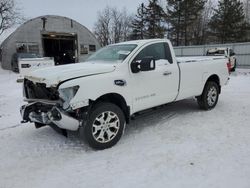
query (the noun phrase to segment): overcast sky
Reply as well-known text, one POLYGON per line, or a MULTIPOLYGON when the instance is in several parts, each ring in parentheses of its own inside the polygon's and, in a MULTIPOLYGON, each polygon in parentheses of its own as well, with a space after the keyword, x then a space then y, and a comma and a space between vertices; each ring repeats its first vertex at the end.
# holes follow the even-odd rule
MULTIPOLYGON (((98 11, 102 10, 107 6, 116 7, 119 9, 127 8, 128 13, 135 13, 137 8, 139 4, 143 2, 147 2, 147 0, 15 0, 18 8, 20 8, 24 16, 29 19, 37 17, 43 15, 56 15, 65 16, 73 19, 85 26, 92 31, 94 26, 94 24, 97 19, 98 11)), ((14 30, 13 29, 5 33, 0 38, 0 42, 14 30)))

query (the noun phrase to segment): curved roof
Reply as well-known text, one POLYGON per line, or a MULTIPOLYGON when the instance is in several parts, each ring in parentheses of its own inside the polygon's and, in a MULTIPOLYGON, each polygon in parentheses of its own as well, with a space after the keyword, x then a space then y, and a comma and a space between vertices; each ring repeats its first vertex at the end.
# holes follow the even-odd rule
POLYGON ((97 41, 96 37, 94 35, 89 29, 78 22, 70 18, 64 16, 52 15, 42 15, 44 16, 39 16, 28 20, 22 24, 13 32, 1 43, 1 47, 6 43, 7 43, 10 38, 16 33, 24 27, 25 27, 25 25, 29 23, 34 21, 35 20, 39 20, 44 17, 47 18, 56 18, 60 19, 61 18, 71 20, 82 27, 85 30, 89 32, 92 36, 92 37, 96 39, 96 41, 97 41))
POLYGON ((54 34, 59 35, 66 35, 75 36, 76 41, 75 45, 77 49, 77 57, 78 61, 83 59, 87 57, 90 53, 84 54, 86 53, 81 53, 82 45, 85 49, 89 45, 95 45, 97 50, 101 47, 98 41, 92 32, 82 25, 76 21, 67 17, 54 15, 44 15, 28 20, 21 25, 2 42, 1 46, 1 60, 0 58, 2 68, 11 69, 11 60, 13 55, 16 51, 18 45, 26 43, 30 46, 32 46, 28 48, 35 49, 40 55, 44 54, 44 36, 48 35, 52 36, 54 34), (46 21, 44 25, 43 18, 46 18, 46 21))

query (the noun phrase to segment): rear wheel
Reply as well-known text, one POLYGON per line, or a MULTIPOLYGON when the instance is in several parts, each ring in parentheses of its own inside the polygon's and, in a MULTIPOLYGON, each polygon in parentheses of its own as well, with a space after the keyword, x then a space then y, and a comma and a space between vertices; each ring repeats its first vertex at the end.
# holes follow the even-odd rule
POLYGON ((205 110, 209 110, 213 109, 216 105, 218 101, 219 95, 219 87, 217 83, 212 81, 208 81, 205 86, 205 87, 201 96, 197 97, 197 101, 200 108, 205 110))
POLYGON ((89 119, 88 119, 87 123, 83 129, 83 133, 84 139, 92 148, 99 149, 104 149, 109 148, 115 145, 120 139, 123 133, 123 131, 125 127, 125 119, 124 114, 120 108, 114 104, 110 103, 102 102, 94 106, 93 110, 91 110, 89 119))

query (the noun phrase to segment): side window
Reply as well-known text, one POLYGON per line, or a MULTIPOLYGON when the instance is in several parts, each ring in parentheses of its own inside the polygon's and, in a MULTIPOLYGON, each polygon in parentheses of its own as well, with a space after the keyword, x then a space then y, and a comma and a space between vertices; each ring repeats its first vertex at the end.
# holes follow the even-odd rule
POLYGON ((135 60, 140 60, 146 57, 152 56, 155 60, 164 59, 166 59, 165 48, 164 43, 155 43, 157 44, 153 44, 146 47, 136 56, 135 60))
POLYGON ((145 48, 136 56, 135 60, 140 60, 144 58, 144 57, 148 57, 150 56, 154 57, 155 60, 165 59, 169 61, 169 63, 173 63, 172 55, 168 43, 158 43, 150 45, 145 48))

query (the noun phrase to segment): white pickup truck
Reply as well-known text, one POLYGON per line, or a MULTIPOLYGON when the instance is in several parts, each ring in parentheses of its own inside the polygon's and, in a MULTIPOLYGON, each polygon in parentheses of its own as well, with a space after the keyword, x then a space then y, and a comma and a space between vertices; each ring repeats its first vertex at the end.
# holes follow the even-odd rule
POLYGON ((213 109, 216 105, 221 91, 221 87, 227 83, 229 78, 229 71, 227 65, 228 60, 223 57, 202 57, 176 58, 170 41, 166 39, 152 39, 150 40, 144 40, 132 41, 116 44, 105 47, 98 51, 89 58, 87 62, 46 68, 34 71, 25 76, 24 83, 24 90, 25 101, 29 103, 21 107, 22 122, 34 122, 37 128, 48 125, 61 130, 79 131, 81 135, 90 146, 97 149, 103 149, 111 147, 117 143, 123 134, 126 124, 130 123, 130 118, 138 112, 164 104, 195 96, 200 107, 205 110, 213 109))

